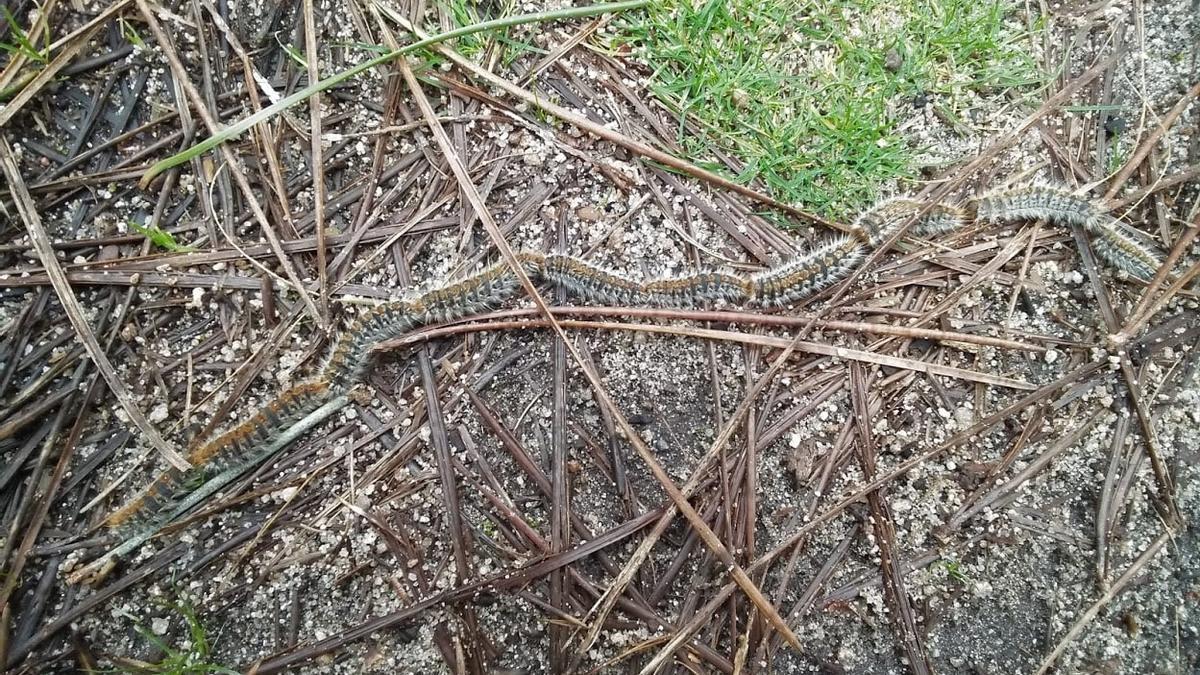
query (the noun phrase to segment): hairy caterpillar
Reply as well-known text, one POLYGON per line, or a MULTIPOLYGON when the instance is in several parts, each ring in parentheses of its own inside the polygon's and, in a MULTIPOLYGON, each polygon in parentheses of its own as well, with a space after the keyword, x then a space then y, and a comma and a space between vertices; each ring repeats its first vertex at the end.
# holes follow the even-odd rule
POLYGON ((1097 255, 1117 269, 1144 281, 1151 280, 1165 259, 1165 255, 1157 245, 1149 236, 1113 217, 1102 213, 1089 223, 1088 230, 1093 234, 1092 245, 1097 255))
POLYGON ((984 222, 1007 222, 1029 220, 1042 220, 1061 225, 1073 225, 1086 226, 1094 218, 1105 212, 1091 201, 1076 196, 1066 189, 1043 185, 1029 186, 986 193, 975 201, 977 219, 984 222))
POLYGON ((194 449, 187 457, 193 468, 185 472, 172 467, 159 476, 139 496, 104 519, 109 528, 136 527, 154 524, 177 506, 179 498, 204 484, 208 478, 248 460, 261 445, 268 441, 276 429, 287 428, 326 402, 330 397, 330 388, 326 382, 317 381, 300 384, 285 391, 241 424, 194 449))
MULTIPOLYGON (((1162 254, 1150 237, 1109 215, 1097 205, 1056 187, 1033 186, 985 194, 962 208, 938 204, 930 206, 911 199, 892 199, 881 202, 856 219, 851 235, 836 237, 770 270, 750 275, 731 271, 713 270, 640 282, 570 255, 520 252, 517 259, 534 283, 560 286, 579 300, 616 304, 679 307, 725 305, 781 308, 809 297, 847 277, 871 250, 880 246, 911 221, 910 231, 922 237, 955 230, 972 222, 1006 222, 1040 218, 1057 225, 1082 225, 1092 236, 1097 255, 1117 269, 1143 279, 1151 278, 1161 264, 1162 254)), ((318 413, 363 380, 372 362, 374 345, 425 324, 454 320, 500 303, 519 292, 518 279, 505 262, 498 262, 466 278, 399 300, 381 304, 356 320, 336 342, 317 379, 286 390, 244 422, 195 448, 188 457, 194 468, 184 473, 171 468, 153 481, 141 494, 109 516, 104 524, 135 537, 118 549, 129 550, 238 475, 267 460, 271 454, 290 441, 298 425, 319 423, 318 413)))
POLYGON ((1092 245, 1097 255, 1116 269, 1144 281, 1150 281, 1166 257, 1150 237, 1110 215, 1098 205, 1063 188, 1038 185, 998 191, 981 196, 975 202, 976 220, 984 222, 1009 222, 1023 220, 1042 220, 1061 226, 1081 226, 1092 235, 1092 245))
POLYGON ((755 275, 751 280, 751 304, 764 307, 782 307, 814 294, 844 278, 866 257, 863 242, 855 237, 846 236, 836 238, 776 269, 755 275))
POLYGON ((909 221, 915 219, 909 230, 918 236, 931 236, 959 229, 967 224, 967 214, 957 207, 939 204, 928 206, 916 200, 905 198, 893 198, 882 201, 858 217, 853 225, 853 232, 868 246, 876 248, 888 240, 903 226, 909 221))

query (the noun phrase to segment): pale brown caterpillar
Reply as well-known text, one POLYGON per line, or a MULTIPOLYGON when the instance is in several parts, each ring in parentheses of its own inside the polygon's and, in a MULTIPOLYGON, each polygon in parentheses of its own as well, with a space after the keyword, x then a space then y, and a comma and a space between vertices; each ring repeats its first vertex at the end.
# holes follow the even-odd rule
POLYGON ((286 390, 244 422, 195 448, 187 457, 192 468, 185 472, 171 467, 158 477, 135 498, 105 519, 105 525, 111 528, 139 527, 156 516, 172 510, 178 499, 205 482, 208 478, 241 463, 270 438, 275 429, 286 428, 325 403, 330 398, 330 388, 326 382, 316 381, 301 384, 286 390))
POLYGON ((1164 262, 1165 254, 1148 235, 1107 214, 1101 214, 1092 220, 1086 228, 1093 236, 1091 242, 1096 254, 1115 268, 1143 281, 1150 281, 1164 262))
POLYGON ((882 201, 858 217, 853 224, 852 231, 869 247, 876 248, 886 242, 904 225, 913 220, 909 231, 918 236, 932 236, 959 229, 965 226, 968 220, 966 212, 954 206, 936 204, 928 206, 916 200, 905 198, 893 198, 882 201))
POLYGON ((778 268, 757 274, 751 280, 751 305, 763 307, 783 307, 810 296, 830 286, 844 278, 860 264, 865 256, 865 249, 861 240, 855 237, 843 236, 830 241, 778 268))

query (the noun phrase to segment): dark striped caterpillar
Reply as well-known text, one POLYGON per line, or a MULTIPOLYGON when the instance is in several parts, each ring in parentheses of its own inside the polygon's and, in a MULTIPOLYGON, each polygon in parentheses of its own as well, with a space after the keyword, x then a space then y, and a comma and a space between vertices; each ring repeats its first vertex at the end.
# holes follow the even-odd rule
MULTIPOLYGON (((872 249, 878 248, 906 226, 916 236, 931 236, 958 229, 972 222, 995 223, 1040 219, 1059 226, 1081 226, 1091 234, 1096 253, 1114 268, 1146 281, 1156 273, 1164 256, 1150 237, 1111 216, 1093 202, 1052 186, 1031 186, 989 193, 968 203, 965 208, 901 199, 885 200, 859 216, 848 235, 836 237, 773 269, 750 275, 731 271, 709 270, 671 278, 637 281, 569 255, 520 252, 517 259, 534 282, 562 287, 579 300, 611 304, 675 307, 711 306, 784 307, 811 296, 847 277, 872 249)), ((379 305, 355 321, 336 342, 317 378, 285 391, 244 422, 195 448, 188 456, 193 468, 186 472, 170 469, 159 476, 141 494, 104 520, 125 542, 72 576, 72 580, 86 580, 102 574, 118 556, 131 551, 239 475, 256 466, 342 405, 351 389, 362 382, 373 361, 375 345, 424 325, 454 320, 496 305, 515 295, 520 287, 516 274, 501 261, 463 279, 407 298, 379 305)))
POLYGON ((1097 204, 1079 197, 1064 189, 1052 186, 1035 185, 989 193, 975 201, 975 219, 982 222, 1007 222, 1027 220, 1044 220, 1055 225, 1083 227, 1091 236, 1092 247, 1099 257, 1117 270, 1144 281, 1152 279, 1165 259, 1164 253, 1149 236, 1112 216, 1097 204))

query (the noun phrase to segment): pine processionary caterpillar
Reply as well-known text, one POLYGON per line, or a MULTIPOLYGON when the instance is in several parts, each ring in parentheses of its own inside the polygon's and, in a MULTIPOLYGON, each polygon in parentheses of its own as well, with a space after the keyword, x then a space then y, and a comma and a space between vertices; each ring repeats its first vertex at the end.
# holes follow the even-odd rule
POLYGON ((198 446, 187 456, 192 468, 185 472, 171 467, 153 481, 145 490, 130 502, 107 517, 104 524, 110 528, 124 529, 140 527, 153 521, 162 514, 171 510, 179 498, 202 484, 210 477, 243 463, 259 447, 268 442, 275 430, 289 427, 325 403, 331 397, 328 383, 317 381, 300 384, 285 391, 241 424, 198 446))
POLYGON ((1146 234, 1106 214, 1100 214, 1089 224, 1088 229, 1092 234, 1092 246, 1097 255, 1115 268, 1143 281, 1150 281, 1164 262, 1165 256, 1155 242, 1146 234))
POLYGON ((1000 191, 984 195, 975 202, 977 220, 985 222, 1010 222, 1024 220, 1043 220, 1059 226, 1081 226, 1092 235, 1092 246, 1099 257, 1116 269, 1145 281, 1150 280, 1161 265, 1165 257, 1155 242, 1147 235, 1107 213, 1102 207, 1063 188, 1039 185, 1000 191))
MULTIPOLYGON (((968 210, 939 204, 930 207, 911 199, 887 199, 858 217, 850 236, 836 237, 775 268, 752 275, 716 270, 640 282, 569 255, 520 252, 517 259, 533 282, 560 286, 579 300, 614 304, 683 307, 723 304, 781 308, 811 296, 845 278, 861 263, 869 249, 877 248, 911 220, 910 231, 922 237, 956 230, 972 221, 997 223, 1041 218, 1055 224, 1084 226, 1093 237, 1096 252, 1113 267, 1143 280, 1152 277, 1164 257, 1148 236, 1105 213, 1102 208, 1059 187, 1031 186, 987 194, 974 201, 968 210)), ((408 298, 381 304, 357 319, 335 344, 317 380, 288 389, 242 423, 194 449, 188 457, 194 467, 185 473, 170 469, 154 480, 142 493, 104 520, 119 532, 134 530, 143 533, 157 530, 240 473, 260 463, 302 431, 318 423, 324 410, 333 410, 351 388, 362 381, 372 362, 374 345, 426 324, 457 319, 503 302, 519 291, 518 279, 503 260, 465 278, 408 298)))
POLYGON ((644 285, 628 279, 616 273, 567 255, 554 254, 546 256, 543 269, 544 281, 566 288, 568 293, 582 300, 604 303, 633 305, 643 303, 646 293, 644 285))
POLYGON ((783 307, 814 294, 832 285, 846 276, 861 262, 865 255, 863 243, 855 237, 846 236, 836 238, 789 262, 776 269, 757 274, 751 280, 751 304, 762 307, 783 307))
POLYGON ((748 303, 753 291, 753 285, 748 279, 740 275, 721 271, 711 270, 679 277, 653 280, 643 284, 643 298, 646 304, 653 306, 672 307, 693 307, 718 304, 739 305, 748 303))
POLYGON ((931 236, 959 229, 965 225, 967 220, 966 214, 961 209, 951 206, 936 204, 928 207, 920 201, 904 198, 892 198, 881 202, 864 213, 854 222, 852 230, 868 247, 876 248, 888 240, 903 226, 910 220, 916 219, 910 227, 910 231, 918 236, 931 236))
POLYGON ((1092 202, 1076 195, 1063 188, 1045 185, 1033 185, 1019 188, 1001 190, 985 194, 975 201, 976 219, 983 222, 998 223, 1032 220, 1042 220, 1064 226, 1076 225, 1085 227, 1094 218, 1105 211, 1092 202))

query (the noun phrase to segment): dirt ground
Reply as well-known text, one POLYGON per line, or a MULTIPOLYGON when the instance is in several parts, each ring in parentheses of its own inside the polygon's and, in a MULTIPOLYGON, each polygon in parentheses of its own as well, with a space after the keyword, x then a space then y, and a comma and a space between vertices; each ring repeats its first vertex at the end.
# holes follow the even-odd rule
MULTIPOLYGON (((553 333, 538 325, 482 328, 393 350, 370 375, 365 396, 203 505, 200 515, 144 546, 97 586, 68 584, 65 577, 106 549, 99 521, 166 466, 87 355, 8 185, 0 190, 0 431, 5 567, 1 652, 11 672, 191 672, 440 673, 639 672, 686 625, 691 634, 662 672, 883 673, 1200 673, 1200 324, 1195 291, 1175 291, 1123 342, 1112 337, 1136 318, 1146 285, 1096 263, 1084 233, 1035 223, 982 227, 897 244, 855 278, 758 324, 750 311, 722 316, 601 307, 568 333, 676 486, 702 471, 703 487, 690 502, 800 639, 801 651, 781 640, 686 519, 674 517, 588 649, 578 647, 597 603, 671 501, 553 333), (812 330, 739 420, 734 414, 786 344, 816 317, 812 330), (735 431, 712 467, 701 461, 732 419, 735 431)), ((77 309, 136 409, 179 450, 201 434, 229 427, 319 366, 334 334, 375 302, 442 283, 497 255, 397 68, 374 69, 322 95, 321 191, 313 192, 311 122, 302 104, 221 150, 192 159, 143 190, 137 181, 149 165, 209 135, 207 115, 228 124, 305 85, 305 68, 280 54, 279 34, 304 44, 301 5, 196 2, 166 8, 133 3, 101 22, 60 74, 0 128, 12 160, 77 299, 77 309), (176 242, 154 246, 130 224, 153 221, 176 242)), ((633 277, 654 277, 730 261, 746 270, 769 266, 832 235, 828 228, 642 156, 633 140, 673 154, 679 122, 645 91, 654 64, 592 48, 615 28, 588 19, 518 27, 511 33, 544 49, 506 64, 478 56, 500 76, 632 141, 613 143, 527 103, 446 59, 418 71, 435 113, 510 247, 568 251, 633 277)), ((958 202, 989 188, 1043 181, 1084 188, 1168 249, 1200 224, 1200 18, 1193 0, 1012 7, 1013 26, 1046 23, 1041 61, 1053 75, 1036 95, 983 92, 965 123, 950 124, 927 106, 897 106, 894 120, 927 164, 919 181, 881 186, 881 194, 929 195, 943 188, 958 202)), ((315 2, 322 43, 349 45, 396 23, 425 9, 315 2)), ((55 35, 83 27, 108 6, 83 2, 56 11, 55 35)), ((336 46, 323 74, 361 62, 363 52, 336 46)), ((524 298, 487 319, 534 319, 524 298)), ((1183 248, 1175 276, 1198 262, 1194 243, 1183 248)))

